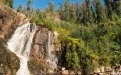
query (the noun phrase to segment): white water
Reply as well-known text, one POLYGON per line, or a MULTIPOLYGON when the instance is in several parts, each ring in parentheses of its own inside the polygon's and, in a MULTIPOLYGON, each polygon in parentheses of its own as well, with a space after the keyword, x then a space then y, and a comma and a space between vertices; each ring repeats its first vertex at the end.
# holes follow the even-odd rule
POLYGON ((48 46, 47 53, 48 51, 48 56, 49 60, 48 58, 47 63, 49 63, 49 65, 53 70, 53 72, 55 68, 56 70, 57 66, 57 62, 58 62, 56 54, 54 48, 53 41, 53 37, 50 31, 48 33, 48 46))
POLYGON ((28 61, 31 48, 33 37, 37 29, 36 25, 30 25, 29 21, 28 23, 25 24, 17 28, 14 33, 11 39, 7 42, 7 46, 10 50, 11 51, 13 52, 19 57, 20 61, 20 68, 17 72, 16 75, 31 75, 28 69, 27 62, 28 61))

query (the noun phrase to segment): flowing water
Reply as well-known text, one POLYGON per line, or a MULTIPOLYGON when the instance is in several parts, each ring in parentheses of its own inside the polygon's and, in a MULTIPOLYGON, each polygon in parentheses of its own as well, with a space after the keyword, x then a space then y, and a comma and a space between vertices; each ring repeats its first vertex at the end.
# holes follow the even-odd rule
POLYGON ((11 39, 7 42, 7 46, 10 50, 11 51, 17 55, 19 57, 20 61, 20 68, 17 72, 16 75, 31 75, 28 68, 27 61, 28 61, 31 48, 33 40, 34 35, 37 30, 37 29, 36 25, 31 25, 29 22, 17 28, 14 33, 11 39))
POLYGON ((53 35, 49 30, 48 35, 48 49, 47 50, 48 54, 48 58, 50 58, 46 61, 49 63, 50 69, 51 67, 53 71, 55 71, 53 70, 57 68, 57 64, 58 62, 56 53, 54 49, 53 40, 53 35))

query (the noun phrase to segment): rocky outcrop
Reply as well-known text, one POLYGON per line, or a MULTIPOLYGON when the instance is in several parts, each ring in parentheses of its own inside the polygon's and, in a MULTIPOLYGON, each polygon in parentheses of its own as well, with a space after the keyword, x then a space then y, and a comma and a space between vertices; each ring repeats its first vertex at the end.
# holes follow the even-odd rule
MULTIPOLYGON (((32 75, 33 74, 38 74, 43 73, 43 74, 47 73, 51 73, 56 72, 56 69, 58 61, 58 52, 60 49, 60 47, 58 43, 58 33, 55 31, 50 31, 46 28, 43 28, 38 26, 38 30, 36 34, 35 35, 33 42, 32 48, 29 61, 29 69, 32 75)), ((17 12, 12 9, 1 3, 0 4, 0 58, 0 74, 1 72, 4 73, 6 75, 15 75, 17 70, 18 70, 20 66, 19 65, 19 60, 17 56, 13 53, 9 51, 6 47, 6 43, 13 33, 17 27, 18 27, 27 22, 28 22, 25 15, 22 14, 17 12)))
POLYGON ((2 3, 0 3, 0 38, 8 38, 8 37, 16 28, 17 27, 18 27, 21 21, 25 21, 26 17, 26 16, 20 13, 19 13, 8 7, 2 3))
POLYGON ((19 26, 21 21, 24 20, 25 20, 26 17, 23 15, 19 13, 8 7, 2 3, 0 3, 0 73, 3 73, 5 75, 15 75, 17 70, 19 69, 19 60, 17 56, 13 53, 8 50, 6 46, 6 42, 8 41, 8 38, 10 38, 12 33, 13 33, 15 29, 19 26))
POLYGON ((58 33, 54 31, 55 32, 50 32, 47 28, 43 28, 39 27, 39 29, 35 36, 33 45, 33 49, 32 49, 30 57, 31 57, 29 63, 31 68, 30 69, 30 70, 32 73, 33 74, 45 73, 43 74, 48 73, 54 73, 52 72, 56 71, 57 63, 58 63, 57 52, 59 48, 58 47, 58 43, 57 38, 58 40, 58 35, 57 35, 58 33), (36 65, 36 69, 35 67, 36 65))

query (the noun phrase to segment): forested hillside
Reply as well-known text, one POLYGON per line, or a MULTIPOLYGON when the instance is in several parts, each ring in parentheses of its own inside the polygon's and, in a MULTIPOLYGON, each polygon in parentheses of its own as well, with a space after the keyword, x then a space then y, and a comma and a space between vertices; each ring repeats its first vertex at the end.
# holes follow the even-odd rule
MULTIPOLYGON (((60 3, 60 5, 58 9, 54 9, 54 3, 50 2, 49 4, 48 2, 48 7, 45 8, 45 10, 37 9, 35 11, 35 9, 31 7, 31 0, 28 0, 28 3, 26 7, 21 5, 20 4, 17 10, 17 11, 26 15, 30 19, 31 23, 35 23, 40 26, 45 27, 52 31, 57 31, 59 34, 59 44, 61 44, 61 54, 59 64, 58 65, 64 66, 75 71, 81 70, 84 75, 86 75, 92 72, 96 67, 100 67, 101 65, 106 66, 112 66, 116 64, 114 63, 121 63, 121 0, 103 0, 104 1, 104 5, 102 2, 102 0, 95 0, 91 1, 92 0, 86 0, 82 3, 74 2, 76 3, 70 3, 69 0, 65 0, 65 3, 63 4, 60 3)), ((11 2, 7 3, 6 1, 2 0, 6 4, 8 4, 12 8, 11 3, 14 0, 10 0, 11 2)))

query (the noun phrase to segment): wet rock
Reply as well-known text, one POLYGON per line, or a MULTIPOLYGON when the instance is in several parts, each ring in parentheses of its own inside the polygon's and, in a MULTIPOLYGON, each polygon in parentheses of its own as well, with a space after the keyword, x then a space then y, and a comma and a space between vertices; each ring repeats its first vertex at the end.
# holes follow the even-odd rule
MULTIPOLYGON (((30 57, 32 57, 32 60, 30 59, 31 60, 30 64, 32 66, 30 67, 35 66, 42 66, 40 67, 46 69, 44 70, 45 74, 48 73, 53 73, 57 71, 57 67, 56 69, 58 61, 57 55, 57 51, 58 47, 57 49, 58 45, 57 47, 58 43, 58 37, 56 32, 52 32, 45 28, 39 27, 38 31, 37 32, 33 41, 34 41, 32 50, 31 51, 30 57), (34 64, 31 63, 32 62, 35 63, 37 63, 37 64, 32 65, 34 64), (39 62, 38 64, 37 62, 39 62)), ((31 68, 30 71, 31 71, 33 75, 34 73, 34 72, 38 70, 40 73, 43 73, 43 69, 36 68, 36 69, 31 68)), ((38 71, 37 73, 39 74, 38 71)))
POLYGON ((35 38, 35 42, 36 44, 40 44, 41 45, 45 43, 46 45, 48 37, 47 33, 48 35, 48 30, 44 28, 41 29, 43 30, 40 30, 37 34, 35 38))

